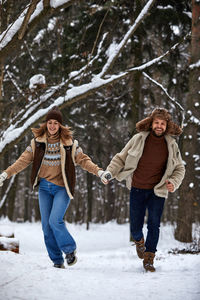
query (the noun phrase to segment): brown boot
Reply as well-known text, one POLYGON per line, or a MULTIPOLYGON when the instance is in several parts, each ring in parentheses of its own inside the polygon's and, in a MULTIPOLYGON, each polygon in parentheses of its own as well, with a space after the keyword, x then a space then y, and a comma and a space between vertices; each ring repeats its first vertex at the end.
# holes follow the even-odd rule
POLYGON ((153 265, 155 254, 156 253, 148 252, 144 252, 144 256, 143 265, 145 270, 147 271, 154 272, 156 270, 153 265))
POLYGON ((143 238, 139 241, 134 241, 136 245, 136 249, 138 257, 141 259, 145 258, 144 257, 145 246, 144 243, 144 238, 143 238))

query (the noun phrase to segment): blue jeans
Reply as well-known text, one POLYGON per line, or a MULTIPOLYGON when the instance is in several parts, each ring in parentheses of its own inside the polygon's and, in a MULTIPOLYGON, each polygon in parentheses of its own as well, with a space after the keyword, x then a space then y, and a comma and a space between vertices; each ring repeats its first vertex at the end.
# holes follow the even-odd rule
POLYGON ((73 238, 68 231, 66 227, 63 219, 70 202, 70 199, 66 191, 65 187, 62 187, 49 182, 43 178, 41 178, 39 188, 39 204, 41 217, 42 227, 44 235, 45 244, 50 258, 55 264, 61 264, 64 262, 62 252, 67 253, 73 252, 76 248, 76 244, 73 238))
POLYGON ((152 252, 154 253, 158 250, 156 249, 158 242, 159 238, 159 234, 160 222, 162 214, 164 207, 165 198, 159 197, 155 195, 153 189, 140 189, 132 187, 130 194, 130 216, 131 234, 134 240, 139 241, 143 236, 143 230, 144 220, 146 209, 148 210, 147 229, 147 235, 145 244, 146 252, 152 252))

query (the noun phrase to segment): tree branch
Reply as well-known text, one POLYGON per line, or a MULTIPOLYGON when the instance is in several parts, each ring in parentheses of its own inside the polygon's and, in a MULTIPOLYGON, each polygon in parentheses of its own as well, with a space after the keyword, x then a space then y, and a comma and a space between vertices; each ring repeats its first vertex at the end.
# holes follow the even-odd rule
POLYGON ((26 13, 27 9, 27 8, 23 11, 18 19, 3 32, 0 36, 0 61, 15 52, 14 50, 21 46, 22 43, 26 36, 42 19, 48 15, 52 14, 52 13, 60 10, 60 9, 68 7, 75 3, 75 0, 64 0, 53 7, 51 6, 49 1, 49 6, 43 6, 43 0, 42 0, 37 3, 37 13, 33 13, 29 19, 28 28, 25 32, 22 39, 18 38, 19 29, 20 29, 24 19, 24 14, 26 13))
POLYGON ((101 23, 99 27, 95 41, 91 52, 89 56, 89 59, 84 71, 84 72, 81 79, 80 80, 79 84, 80 84, 83 77, 91 61, 91 58, 94 52, 95 46, 96 48, 97 41, 99 37, 101 30, 103 24, 108 14, 109 10, 110 9, 108 9, 105 14, 101 23))
POLYGON ((143 72, 142 73, 145 77, 156 85, 160 88, 162 89, 162 90, 165 94, 170 100, 171 101, 181 110, 182 119, 181 124, 181 128, 183 128, 184 121, 185 117, 185 111, 183 107, 182 107, 180 103, 170 96, 166 89, 159 83, 148 75, 147 73, 143 72))
POLYGON ((5 202, 7 197, 8 193, 10 190, 15 180, 16 175, 14 175, 11 179, 5 193, 4 194, 3 198, 0 200, 0 209, 1 209, 5 202))
POLYGON ((21 40, 23 38, 28 25, 28 23, 32 14, 35 10, 37 4, 39 0, 33 0, 29 7, 25 17, 23 21, 20 29, 19 30, 18 35, 18 39, 21 40))
POLYGON ((116 47, 114 51, 114 54, 109 57, 102 71, 98 76, 103 78, 108 72, 114 63, 117 58, 124 48, 127 43, 128 39, 132 36, 137 29, 138 27, 145 18, 149 13, 149 11, 153 5, 156 0, 149 0, 147 4, 146 4, 137 18, 134 23, 128 31, 122 40, 116 47))
MULTIPOLYGON (((28 111, 25 111, 22 119, 15 124, 10 126, 4 133, 2 137, 2 141, 0 143, 0 158, 6 150, 11 146, 18 142, 26 133, 29 129, 39 123, 46 114, 51 107, 55 105, 59 106, 61 108, 72 105, 73 103, 77 102, 86 97, 94 93, 98 90, 118 81, 134 72, 141 72, 159 62, 160 61, 179 46, 181 41, 173 46, 166 52, 162 55, 140 66, 132 68, 124 72, 117 75, 113 75, 105 79, 99 77, 99 74, 93 77, 90 83, 84 84, 80 86, 74 87, 68 90, 64 96, 59 96, 53 103, 49 108, 36 110, 50 98, 53 94, 52 90, 48 90, 44 95, 39 98, 43 98, 42 102, 38 102, 35 107, 31 106, 28 111), (22 121, 25 123, 19 128, 16 127, 22 121)), ((69 81, 66 81, 56 88, 59 90, 59 88, 64 87, 67 82, 68 85, 69 81)), ((188 37, 188 34, 184 39, 180 40, 182 41, 188 37)))
POLYGON ((48 7, 50 4, 50 0, 43 0, 43 3, 44 7, 48 7))

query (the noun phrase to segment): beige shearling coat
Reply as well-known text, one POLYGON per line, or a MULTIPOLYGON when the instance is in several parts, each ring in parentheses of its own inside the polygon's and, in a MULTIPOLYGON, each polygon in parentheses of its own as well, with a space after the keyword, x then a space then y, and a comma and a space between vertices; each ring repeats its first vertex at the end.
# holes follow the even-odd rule
MULTIPOLYGON (((144 131, 134 135, 125 146, 120 153, 117 153, 113 158, 107 168, 107 170, 111 172, 112 176, 119 181, 126 180, 126 186, 131 190, 131 186, 133 173, 136 169, 139 161, 142 155, 146 139, 150 132, 144 131)), ((168 148, 168 159, 166 169, 164 174, 161 180, 154 188, 154 192, 157 196, 167 198, 168 194, 168 191, 166 187, 166 180, 169 180, 174 186, 174 191, 179 187, 184 177, 185 173, 185 169, 178 146, 174 139, 169 135, 165 135, 166 140, 168 148)))

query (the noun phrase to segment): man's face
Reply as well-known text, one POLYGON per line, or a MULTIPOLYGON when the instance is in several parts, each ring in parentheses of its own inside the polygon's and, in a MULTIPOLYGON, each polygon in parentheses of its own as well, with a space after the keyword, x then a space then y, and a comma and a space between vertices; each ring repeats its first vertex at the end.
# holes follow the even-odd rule
POLYGON ((167 126, 167 121, 157 118, 155 118, 152 123, 152 130, 154 135, 159 136, 163 136, 165 133, 167 126))

